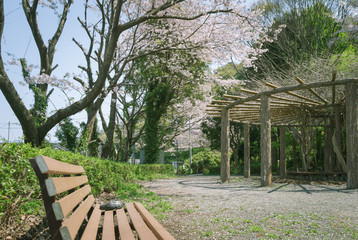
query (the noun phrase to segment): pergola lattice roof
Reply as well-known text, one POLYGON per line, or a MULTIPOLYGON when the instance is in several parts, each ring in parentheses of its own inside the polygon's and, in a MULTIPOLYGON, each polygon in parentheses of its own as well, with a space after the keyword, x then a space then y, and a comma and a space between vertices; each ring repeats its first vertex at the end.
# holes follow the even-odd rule
POLYGON ((271 88, 271 90, 260 92, 241 88, 241 92, 252 96, 241 96, 223 95, 227 100, 214 100, 211 105, 207 105, 207 112, 209 116, 216 117, 221 117, 221 113, 224 108, 229 110, 230 120, 240 122, 248 122, 252 124, 260 124, 260 110, 261 106, 260 99, 261 95, 268 95, 270 98, 270 106, 271 112, 270 120, 273 125, 292 125, 297 124, 301 121, 304 114, 309 114, 311 117, 323 119, 331 117, 332 107, 342 105, 345 99, 337 99, 336 88, 337 85, 343 85, 349 83, 358 82, 358 79, 351 79, 335 80, 323 82, 307 83, 297 77, 296 79, 299 83, 299 85, 284 87, 279 87, 266 81, 265 85, 271 88), (317 87, 318 89, 330 92, 330 99, 327 99, 316 91, 317 87), (304 92, 299 94, 299 91, 304 92))

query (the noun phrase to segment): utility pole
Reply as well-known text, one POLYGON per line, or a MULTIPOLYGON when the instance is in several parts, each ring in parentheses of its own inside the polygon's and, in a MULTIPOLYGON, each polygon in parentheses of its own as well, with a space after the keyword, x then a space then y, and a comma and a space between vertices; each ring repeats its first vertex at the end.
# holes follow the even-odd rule
POLYGON ((189 117, 189 150, 190 158, 189 171, 190 175, 192 171, 191 167, 192 163, 192 153, 191 138, 191 122, 189 117))
POLYGON ((177 176, 179 173, 179 165, 178 167, 179 161, 179 146, 178 148, 179 142, 177 138, 176 140, 176 153, 177 157, 176 155, 177 159, 176 158, 177 162, 177 176))
POLYGON ((8 141, 9 143, 10 133, 10 124, 11 124, 9 120, 8 127, 8 141))

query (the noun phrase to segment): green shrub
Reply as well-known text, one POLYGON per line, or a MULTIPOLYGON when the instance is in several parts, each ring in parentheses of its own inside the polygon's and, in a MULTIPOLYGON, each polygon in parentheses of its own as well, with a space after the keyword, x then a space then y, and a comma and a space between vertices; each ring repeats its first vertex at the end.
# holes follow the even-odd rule
POLYGON ((198 162, 192 162, 191 167, 193 172, 196 173, 198 170, 198 162))
POLYGON ((133 165, 118 163, 112 161, 90 157, 86 157, 81 154, 51 149, 50 147, 40 149, 38 148, 33 148, 28 144, 4 143, 0 143, 0 177, 1 181, 0 186, 0 224, 7 224, 11 216, 19 216, 22 214, 37 214, 43 211, 43 207, 39 185, 37 178, 28 160, 39 155, 44 155, 66 162, 83 166, 89 179, 93 194, 98 196, 102 191, 111 192, 117 192, 118 198, 125 199, 135 198, 137 194, 143 197, 145 194, 145 190, 132 182, 136 180, 144 180, 174 176, 174 171, 172 165, 133 165))
MULTIPOLYGON (((193 173, 198 173, 211 174, 220 172, 221 157, 220 152, 216 151, 211 151, 207 149, 204 150, 192 156, 192 167, 193 173)), ((185 159, 185 168, 189 170, 189 159, 185 159)))

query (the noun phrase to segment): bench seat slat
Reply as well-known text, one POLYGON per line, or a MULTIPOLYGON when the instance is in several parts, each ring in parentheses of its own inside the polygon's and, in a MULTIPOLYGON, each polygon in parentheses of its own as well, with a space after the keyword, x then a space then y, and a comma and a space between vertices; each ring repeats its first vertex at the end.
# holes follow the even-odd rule
POLYGON ((82 167, 83 166, 70 164, 63 162, 44 156, 37 156, 36 158, 36 162, 42 174, 62 174, 66 175, 75 174, 81 174, 85 172, 84 168, 82 167))
POLYGON ((134 203, 127 203, 126 206, 127 210, 135 229, 139 237, 139 239, 152 240, 157 240, 157 239, 153 233, 148 227, 143 220, 140 215, 135 208, 133 204, 134 203))
POLYGON ((135 240, 132 230, 128 222, 128 221, 127 217, 123 208, 118 210, 117 209, 116 213, 118 225, 119 235, 120 235, 120 239, 131 240, 135 240))
POLYGON ((91 189, 89 185, 85 185, 85 186, 81 188, 61 199, 55 202, 54 202, 52 206, 57 220, 61 220, 67 216, 78 204, 80 202, 90 193, 91 189))
POLYGON ((64 240, 71 239, 71 240, 75 238, 79 229, 89 210, 94 202, 94 196, 90 195, 74 212, 70 217, 70 218, 65 221, 60 229, 61 235, 64 240))
POLYGON ((100 205, 98 204, 97 204, 94 209, 90 217, 89 221, 83 234, 81 238, 83 240, 95 240, 97 235, 98 227, 100 222, 101 216, 101 210, 99 209, 100 205))
POLYGON ((144 207, 141 203, 137 202, 134 202, 134 205, 146 223, 156 236, 158 239, 163 240, 175 240, 173 236, 151 215, 148 210, 144 208, 144 207))
POLYGON ((66 177, 55 177, 47 179, 45 181, 46 186, 49 196, 55 196, 55 195, 69 190, 79 186, 88 182, 88 179, 86 175, 82 175, 84 176, 66 177))
POLYGON ((104 217, 103 228, 102 236, 102 240, 115 240, 114 222, 113 215, 113 211, 105 211, 104 217))

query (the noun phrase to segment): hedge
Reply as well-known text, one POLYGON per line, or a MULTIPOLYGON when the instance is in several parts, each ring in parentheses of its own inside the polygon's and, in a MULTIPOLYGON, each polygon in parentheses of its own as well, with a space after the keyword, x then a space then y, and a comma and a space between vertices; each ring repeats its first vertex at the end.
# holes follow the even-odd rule
POLYGON ((1 181, 0 188, 0 222, 6 224, 10 216, 14 215, 29 214, 37 214, 42 208, 42 203, 38 181, 29 161, 28 160, 39 155, 43 155, 66 162, 83 166, 89 179, 93 194, 96 196, 103 191, 110 192, 115 192, 124 198, 130 198, 133 193, 139 186, 133 187, 134 180, 144 180, 174 176, 174 171, 172 165, 132 165, 91 157, 86 157, 80 154, 53 149, 49 147, 43 148, 34 148, 28 144, 6 143, 0 143, 0 177, 1 181))

